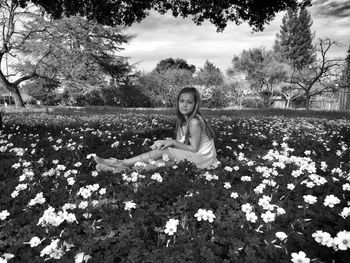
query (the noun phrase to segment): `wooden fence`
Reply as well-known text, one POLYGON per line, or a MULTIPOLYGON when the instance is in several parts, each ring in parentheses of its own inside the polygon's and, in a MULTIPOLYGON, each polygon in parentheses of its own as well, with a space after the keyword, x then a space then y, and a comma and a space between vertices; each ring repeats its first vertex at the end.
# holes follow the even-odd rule
POLYGON ((344 88, 346 89, 341 89, 339 96, 339 110, 344 111, 350 111, 350 89, 348 88, 344 88))

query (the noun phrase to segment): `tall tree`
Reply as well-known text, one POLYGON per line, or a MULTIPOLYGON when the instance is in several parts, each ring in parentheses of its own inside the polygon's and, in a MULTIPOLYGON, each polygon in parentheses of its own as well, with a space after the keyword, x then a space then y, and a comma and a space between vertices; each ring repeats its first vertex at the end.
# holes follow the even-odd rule
POLYGON ((236 73, 242 73, 245 75, 245 79, 250 82, 251 90, 257 95, 261 97, 265 107, 266 107, 272 104, 278 93, 279 85, 285 78, 288 72, 286 65, 276 60, 273 50, 266 50, 263 47, 244 50, 239 56, 235 56, 232 60, 232 68, 228 72, 230 76, 236 73))
POLYGON ((280 86, 279 93, 285 100, 286 101, 285 106, 285 108, 289 108, 292 101, 302 96, 303 95, 303 91, 297 87, 296 86, 295 84, 286 83, 282 82, 280 86))
POLYGON ((51 49, 50 56, 45 57, 41 73, 44 74, 49 70, 55 73, 55 79, 58 79, 62 86, 66 88, 71 94, 76 95, 87 93, 92 90, 107 86, 108 80, 112 78, 121 84, 125 80, 130 72, 131 68, 125 57, 118 56, 118 52, 122 49, 121 45, 129 42, 132 37, 123 34, 119 28, 107 27, 94 22, 93 23, 80 16, 65 18, 55 21, 50 29, 50 34, 45 36, 48 44, 47 48, 51 49))
POLYGON ((294 69, 288 81, 290 83, 299 87, 303 91, 303 95, 305 98, 305 106, 307 110, 310 108, 310 100, 311 98, 321 94, 324 92, 331 91, 337 88, 335 84, 339 78, 339 69, 341 66, 343 59, 337 58, 328 58, 328 53, 332 46, 337 45, 337 43, 327 38, 324 39, 319 39, 319 44, 318 42, 317 49, 318 57, 316 61, 308 67, 301 69, 294 68, 294 69))
POLYGON ((211 62, 206 60, 203 68, 200 68, 195 77, 196 87, 201 91, 203 101, 203 105, 207 107, 220 107, 225 105, 227 100, 224 99, 225 95, 225 91, 224 80, 224 76, 220 69, 211 62))
POLYGON ((171 107, 175 105, 176 100, 179 90, 185 86, 189 86, 194 84, 192 72, 188 70, 184 69, 170 69, 159 72, 155 71, 142 75, 139 79, 140 80, 140 84, 143 88, 144 93, 152 100, 154 106, 167 106, 171 107))
POLYGON ((288 62, 293 68, 300 69, 307 67, 315 61, 316 57, 315 53, 315 49, 312 43, 314 36, 311 31, 312 22, 310 13, 308 12, 306 8, 302 8, 298 9, 289 9, 284 16, 282 20, 282 24, 274 46, 275 51, 279 52, 283 60, 288 62))
POLYGON ((349 47, 343 68, 340 80, 338 86, 339 84, 339 110, 350 110, 350 44, 349 47))
POLYGON ((86 17, 90 20, 94 20, 107 25, 130 25, 143 19, 148 15, 151 8, 162 14, 167 13, 169 10, 175 17, 179 16, 186 17, 191 16, 195 24, 200 24, 207 19, 216 26, 218 31, 223 31, 229 21, 238 24, 246 22, 256 30, 262 30, 265 24, 272 20, 277 13, 292 7, 311 5, 311 0, 282 0, 266 1, 254 0, 250 1, 242 0, 230 0, 226 1, 208 0, 189 0, 185 1, 181 0, 152 0, 148 1, 132 0, 120 0, 116 1, 104 0, 19 0, 15 1, 25 7, 26 3, 32 2, 43 7, 49 13, 55 18, 60 18, 62 15, 69 16, 77 14, 86 17))
POLYGON ((197 80, 199 85, 203 85, 207 87, 216 87, 220 86, 223 82, 224 78, 223 74, 219 68, 215 66, 211 61, 206 60, 203 68, 201 68, 197 74, 197 80))
POLYGON ((11 61, 15 61, 19 52, 21 52, 29 37, 44 32, 47 28, 47 24, 43 17, 33 11, 33 7, 29 6, 25 9, 20 8, 18 1, 7 0, 5 1, 0 1, 0 26, 2 34, 0 38, 0 64, 2 65, 6 63, 6 70, 4 71, 5 67, 0 67, 0 84, 13 95, 16 105, 23 107, 24 103, 20 93, 19 86, 23 82, 36 76, 38 66, 47 55, 47 53, 43 52, 33 60, 31 61, 25 57, 23 63, 26 65, 31 65, 31 67, 23 67, 26 69, 21 72, 15 70, 11 71, 8 71, 8 65, 11 61))
POLYGON ((350 44, 348 49, 347 54, 345 61, 345 66, 342 78, 343 85, 345 89, 347 89, 350 93, 350 44))
POLYGON ((104 26, 95 22, 91 22, 79 16, 73 16, 69 18, 63 18, 59 20, 50 21, 44 31, 39 34, 31 34, 26 40, 21 49, 21 54, 30 61, 36 61, 36 57, 42 57, 39 64, 37 62, 34 66, 31 62, 19 63, 14 67, 18 72, 35 71, 37 78, 51 79, 55 83, 59 83, 60 86, 73 102, 77 96, 81 96, 97 89, 108 86, 108 79, 112 78, 122 82, 132 69, 125 58, 117 55, 121 49, 121 45, 130 42, 131 36, 123 35, 119 29, 104 26))
POLYGON ((172 57, 164 59, 157 63, 156 68, 153 70, 159 73, 163 71, 166 71, 170 69, 177 69, 188 70, 193 74, 196 70, 195 66, 193 65, 187 64, 189 63, 185 60, 181 58, 172 59, 174 58, 170 58, 172 57))
POLYGON ((231 74, 229 78, 225 82, 226 90, 225 88, 226 94, 227 98, 228 96, 229 104, 231 104, 238 105, 240 109, 245 99, 254 94, 250 88, 250 83, 246 80, 244 75, 242 74, 237 73, 235 74, 231 74))

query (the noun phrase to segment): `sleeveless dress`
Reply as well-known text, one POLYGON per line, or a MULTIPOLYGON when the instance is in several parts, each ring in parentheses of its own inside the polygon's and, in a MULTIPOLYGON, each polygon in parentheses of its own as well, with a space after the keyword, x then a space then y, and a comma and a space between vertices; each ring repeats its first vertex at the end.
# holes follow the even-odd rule
MULTIPOLYGON (((215 147, 214 140, 209 138, 203 130, 201 133, 201 139, 199 148, 198 152, 193 152, 171 147, 168 148, 173 158, 176 162, 180 161, 187 160, 194 163, 198 168, 205 169, 214 169, 218 167, 219 162, 217 158, 216 148, 215 147)), ((183 144, 185 140, 185 134, 182 128, 181 127, 177 140, 183 144)))

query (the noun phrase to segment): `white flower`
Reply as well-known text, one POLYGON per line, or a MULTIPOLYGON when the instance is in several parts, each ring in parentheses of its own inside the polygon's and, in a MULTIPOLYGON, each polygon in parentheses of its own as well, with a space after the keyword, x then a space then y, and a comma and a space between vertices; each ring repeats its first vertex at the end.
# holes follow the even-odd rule
POLYGON ((63 176, 66 178, 71 174, 71 170, 69 170, 65 172, 63 176))
POLYGON ((253 212, 248 212, 247 214, 246 212, 246 217, 247 221, 254 223, 256 222, 258 218, 256 214, 253 212))
POLYGON ((303 251, 299 251, 299 253, 293 253, 291 254, 292 258, 291 261, 294 263, 309 263, 310 261, 310 259, 306 257, 306 255, 303 251))
POLYGON ((276 231, 275 236, 282 241, 286 239, 287 237, 286 233, 284 232, 277 232, 276 231))
POLYGON ((327 195, 324 201, 324 205, 332 208, 335 207, 333 206, 340 203, 340 199, 337 197, 333 195, 327 195))
POLYGON ((254 164, 254 162, 252 161, 248 161, 247 164, 249 166, 253 166, 254 164))
POLYGON ((0 262, 2 262, 1 260, 3 260, 4 257, 4 261, 3 262, 6 263, 7 263, 7 260, 9 260, 15 257, 13 254, 9 253, 4 253, 0 258, 0 262))
POLYGON ((267 223, 275 221, 276 214, 271 212, 272 211, 267 211, 267 212, 262 214, 261 216, 264 222, 267 223))
POLYGON ((350 232, 343 230, 345 231, 338 232, 336 237, 334 238, 334 242, 340 250, 348 250, 346 249, 350 248, 350 232))
POLYGON ((210 174, 207 170, 207 172, 203 174, 203 175, 207 181, 216 180, 218 180, 218 176, 214 174, 215 175, 210 174))
POLYGON ((85 219, 90 219, 92 216, 92 214, 90 213, 84 213, 83 216, 85 219))
POLYGON ((77 195, 81 195, 84 199, 88 199, 91 195, 91 189, 87 188, 88 187, 84 188, 86 187, 81 187, 78 192, 77 195))
POLYGON ((19 179, 20 182, 24 181, 26 179, 26 175, 24 174, 20 176, 19 179))
POLYGON ((280 207, 278 207, 277 210, 277 215, 282 215, 286 213, 285 209, 284 209, 280 207))
POLYGON ((241 208, 243 212, 248 213, 252 212, 253 208, 251 204, 247 203, 246 203, 242 205, 241 208))
POLYGON ((58 164, 56 168, 56 170, 64 171, 66 168, 66 166, 64 165, 58 164))
POLYGON ((131 200, 132 201, 128 201, 124 202, 125 205, 124 210, 129 211, 132 209, 135 209, 136 207, 136 203, 135 203, 131 200))
POLYGON ((12 168, 17 169, 22 165, 20 163, 16 163, 12 165, 12 168))
POLYGON ((4 211, 0 212, 0 220, 4 220, 11 214, 6 210, 2 210, 4 211))
POLYGON ((230 197, 235 199, 238 198, 239 194, 238 196, 238 193, 234 192, 232 192, 230 196, 230 197))
POLYGON ((63 208, 62 209, 63 211, 76 209, 77 206, 75 205, 77 204, 67 203, 61 207, 63 208))
POLYGON ((216 218, 217 217, 213 214, 212 210, 199 209, 195 215, 194 215, 197 219, 199 221, 203 220, 204 221, 213 222, 214 218, 216 218))
POLYGON ((62 247, 58 247, 58 245, 59 239, 54 239, 56 240, 52 240, 51 244, 47 246, 41 251, 40 256, 42 257, 46 255, 50 256, 50 258, 59 259, 64 255, 64 251, 63 251, 62 247))
POLYGON ((42 204, 46 202, 46 200, 43 196, 43 193, 41 192, 37 194, 35 198, 31 199, 29 203, 28 202, 28 206, 33 206, 37 204, 42 204))
POLYGON ((194 216, 198 219, 196 220, 200 221, 204 218, 206 214, 206 210, 204 209, 199 209, 195 215, 194 216))
POLYGON ((58 226, 66 220, 65 215, 62 211, 60 211, 57 213, 56 213, 54 208, 50 206, 44 211, 43 217, 39 218, 37 225, 41 225, 43 227, 50 225, 57 227, 58 226))
POLYGON ((304 202, 305 202, 309 204, 315 204, 317 201, 317 197, 315 196, 309 195, 305 195, 303 196, 304 202))
POLYGON ((236 171, 238 171, 240 169, 239 166, 235 166, 232 168, 236 171))
POLYGON ((207 210, 207 219, 208 217, 207 221, 212 222, 213 222, 214 218, 216 218, 216 217, 212 211, 213 210, 207 210))
POLYGON ((177 231, 177 227, 179 223, 179 220, 175 219, 169 219, 166 224, 164 232, 168 235, 172 235, 177 231))
POLYGON ((68 177, 70 178, 67 178, 67 181, 68 185, 74 185, 75 181, 76 180, 72 177, 68 177))
POLYGON ((342 187, 343 191, 350 191, 350 184, 349 183, 345 183, 342 187))
POLYGON ((91 257, 91 256, 84 253, 84 252, 80 252, 76 254, 74 258, 75 259, 75 263, 82 263, 86 262, 93 257, 91 257))
POLYGON ((40 238, 36 236, 34 236, 29 242, 25 242, 25 243, 30 244, 31 247, 35 247, 39 245, 41 242, 40 238))
POLYGON ((259 199, 258 204, 259 205, 265 210, 269 210, 270 206, 271 197, 264 195, 263 197, 259 199))
POLYGON ((315 240, 316 242, 321 244, 323 245, 327 245, 328 242, 329 244, 329 240, 332 240, 331 236, 328 232, 324 232, 320 230, 317 230, 316 232, 312 234, 312 236, 315 240))
POLYGON ((97 155, 93 153, 92 154, 88 154, 86 158, 86 159, 90 159, 95 156, 97 155))
POLYGON ((92 171, 91 174, 92 177, 96 177, 98 174, 98 172, 96 171, 92 171))
POLYGON ((307 156, 311 154, 311 151, 310 150, 306 150, 305 152, 304 150, 304 154, 307 156))
POLYGON ((242 176, 241 179, 241 181, 250 181, 253 179, 249 176, 242 176))
POLYGON ((327 167, 327 166, 326 162, 322 161, 321 164, 321 169, 322 171, 326 171, 327 167))
POLYGON ((79 207, 77 208, 84 209, 88 206, 88 201, 84 201, 80 202, 81 203, 77 206, 79 207))
POLYGON ((151 179, 159 182, 162 182, 163 180, 162 176, 158 173, 154 173, 151 177, 151 179))
POLYGON ((231 184, 229 182, 225 182, 224 185, 225 190, 226 189, 230 189, 231 188, 231 184))
POLYGON ((75 167, 79 167, 83 164, 80 162, 78 162, 74 164, 75 167))
POLYGON ((168 161, 170 160, 168 155, 167 154, 163 154, 162 157, 163 161, 167 162, 168 161))
POLYGON ((262 183, 261 183, 256 187, 254 188, 254 192, 257 194, 262 194, 265 188, 266 188, 266 184, 262 183))
POLYGON ((106 188, 101 188, 99 192, 100 195, 102 195, 106 194, 106 188))
POLYGON ((224 169, 225 171, 232 172, 233 170, 234 169, 228 166, 225 166, 224 169))
POLYGON ((159 162, 159 164, 158 162, 156 166, 159 168, 162 167, 165 167, 165 163, 159 162))
POLYGON ((19 191, 15 191, 17 190, 13 191, 11 194, 11 197, 14 198, 18 196, 19 195, 19 191))
POLYGON ((350 207, 344 207, 340 215, 345 219, 346 218, 349 216, 350 216, 350 207))
POLYGON ((292 190, 296 189, 295 188, 295 185, 291 183, 287 185, 287 189, 292 190))
POLYGON ((119 146, 120 142, 119 141, 115 141, 111 146, 111 148, 115 148, 119 146))

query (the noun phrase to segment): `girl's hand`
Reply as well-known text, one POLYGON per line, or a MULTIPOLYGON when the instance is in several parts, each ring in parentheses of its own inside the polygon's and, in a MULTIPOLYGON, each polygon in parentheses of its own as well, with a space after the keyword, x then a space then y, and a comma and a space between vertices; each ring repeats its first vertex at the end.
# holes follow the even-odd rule
POLYGON ((155 150, 155 149, 159 150, 163 150, 174 145, 174 141, 172 140, 157 140, 151 147, 151 149, 155 150))

